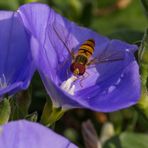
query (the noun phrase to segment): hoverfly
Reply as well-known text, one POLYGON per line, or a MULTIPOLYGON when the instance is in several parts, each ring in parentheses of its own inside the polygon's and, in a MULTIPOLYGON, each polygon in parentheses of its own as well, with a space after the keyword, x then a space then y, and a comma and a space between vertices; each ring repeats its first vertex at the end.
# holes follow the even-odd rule
POLYGON ((73 75, 77 77, 82 76, 84 77, 84 73, 85 73, 87 68, 91 65, 93 65, 101 63, 111 62, 123 60, 123 56, 119 55, 116 53, 115 52, 104 56, 96 57, 92 58, 94 52, 95 46, 95 40, 91 38, 89 39, 88 39, 82 43, 76 53, 68 48, 67 43, 68 39, 67 41, 65 35, 65 30, 63 26, 59 24, 54 24, 52 27, 54 31, 54 32, 58 38, 64 46, 69 54, 71 56, 72 60, 71 64, 69 68, 73 75))

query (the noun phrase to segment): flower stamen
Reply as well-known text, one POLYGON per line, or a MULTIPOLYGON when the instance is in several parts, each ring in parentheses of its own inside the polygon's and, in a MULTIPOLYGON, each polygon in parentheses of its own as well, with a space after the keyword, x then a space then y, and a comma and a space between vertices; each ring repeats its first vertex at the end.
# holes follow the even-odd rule
POLYGON ((73 95, 74 95, 75 89, 75 84, 74 86, 73 82, 76 81, 77 77, 73 75, 72 76, 62 83, 60 87, 65 91, 70 94, 73 95))

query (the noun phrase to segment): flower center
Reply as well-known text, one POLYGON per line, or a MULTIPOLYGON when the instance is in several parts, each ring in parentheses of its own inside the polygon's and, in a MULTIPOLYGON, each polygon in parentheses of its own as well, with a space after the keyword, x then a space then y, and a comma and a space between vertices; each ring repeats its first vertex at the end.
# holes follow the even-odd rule
POLYGON ((74 95, 75 89, 75 85, 72 83, 77 80, 77 77, 73 75, 72 76, 62 83, 60 87, 65 91, 71 95, 74 95))
POLYGON ((0 78, 0 88, 6 88, 8 86, 6 80, 6 78, 4 74, 2 74, 2 76, 0 78))

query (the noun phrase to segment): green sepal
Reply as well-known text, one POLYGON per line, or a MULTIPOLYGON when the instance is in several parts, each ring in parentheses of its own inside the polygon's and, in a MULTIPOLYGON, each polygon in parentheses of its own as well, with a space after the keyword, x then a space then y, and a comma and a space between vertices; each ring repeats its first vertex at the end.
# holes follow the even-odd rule
POLYGON ((43 112, 41 118, 40 122, 45 125, 47 126, 51 126, 62 117, 66 110, 64 110, 60 107, 54 107, 51 101, 49 100, 47 100, 45 104, 43 112))
POLYGON ((138 52, 138 59, 140 68, 141 80, 141 96, 138 102, 136 107, 138 107, 138 108, 143 115, 148 119, 148 94, 147 85, 148 81, 147 83, 148 77, 148 29, 146 29, 141 45, 138 52))
POLYGON ((4 100, 0 102, 0 125, 2 125, 8 122, 10 115, 11 109, 10 105, 9 100, 5 98, 4 100))

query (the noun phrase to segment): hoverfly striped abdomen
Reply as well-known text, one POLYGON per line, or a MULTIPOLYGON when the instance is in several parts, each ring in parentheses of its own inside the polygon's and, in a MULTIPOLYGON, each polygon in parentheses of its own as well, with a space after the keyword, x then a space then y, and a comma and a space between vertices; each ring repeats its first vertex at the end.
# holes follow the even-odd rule
POLYGON ((91 57, 94 51, 94 49, 95 43, 93 39, 90 39, 86 41, 80 46, 78 53, 78 55, 82 55, 86 57, 88 59, 91 57))

